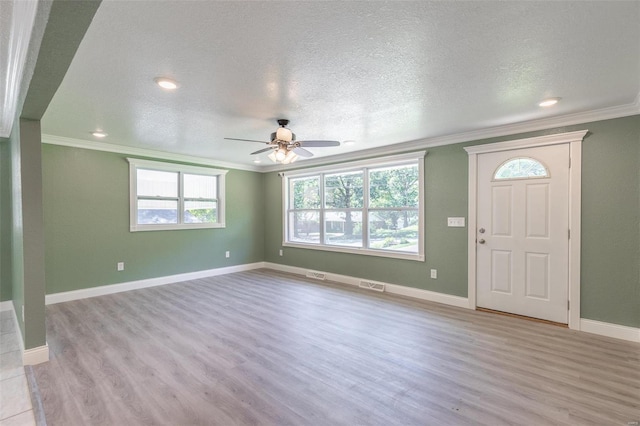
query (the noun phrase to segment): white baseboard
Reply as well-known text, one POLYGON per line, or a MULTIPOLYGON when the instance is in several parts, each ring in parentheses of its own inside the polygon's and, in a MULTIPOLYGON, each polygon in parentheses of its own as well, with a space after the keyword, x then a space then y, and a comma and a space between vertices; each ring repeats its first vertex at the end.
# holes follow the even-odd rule
MULTIPOLYGON (((264 268, 305 276, 309 269, 268 262, 258 262, 250 264, 246 264, 168 276, 122 283, 46 295, 45 304, 52 304, 127 291, 209 277, 264 268)), ((389 293, 440 303, 452 306, 471 309, 468 298, 388 283, 380 282, 385 285, 385 291, 389 293)), ((640 328, 636 328, 586 319, 580 319, 580 331, 636 342, 640 342, 640 328)), ((48 361, 49 354, 47 345, 23 351, 23 358, 25 365, 30 365, 48 361)), ((327 280, 357 287, 363 279, 356 277, 319 271, 314 271, 325 273, 327 280)), ((0 311, 12 311, 16 327, 19 327, 12 301, 0 302, 0 311)), ((18 334, 22 348, 24 348, 21 333, 18 334)))
POLYGON ((23 351, 23 365, 35 365, 49 361, 49 349, 47 343, 46 345, 30 349, 28 349, 23 351))
POLYGON ((636 342, 640 342, 640 328, 637 328, 602 322, 583 318, 580 321, 580 330, 585 332, 636 342))
MULTIPOLYGON (((467 298, 415 288, 394 284, 378 282, 385 285, 385 292, 423 300, 431 301, 448 305, 469 309, 469 303, 467 298)), ((325 274, 327 280, 354 286, 358 286, 360 282, 366 279, 320 271, 313 272, 321 272, 325 274)), ((274 263, 265 262, 264 267, 271 269, 305 276, 309 269, 274 263)))
POLYGON ((139 289, 175 283, 221 275, 251 270, 265 267, 264 262, 257 262, 257 263, 238 265, 213 269, 153 278, 121 283, 101 286, 64 292, 49 294, 45 295, 45 305, 53 304, 99 296, 139 289))
POLYGON ((13 311, 13 304, 12 300, 7 300, 9 301, 4 301, 0 302, 0 312, 5 311, 13 311))

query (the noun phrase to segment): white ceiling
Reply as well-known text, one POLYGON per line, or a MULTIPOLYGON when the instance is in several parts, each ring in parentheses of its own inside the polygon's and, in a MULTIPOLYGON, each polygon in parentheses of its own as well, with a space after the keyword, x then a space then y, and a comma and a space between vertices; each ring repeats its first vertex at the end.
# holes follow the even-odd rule
MULTIPOLYGON (((356 140, 356 145, 333 148, 311 148, 317 157, 469 132, 552 117, 627 106, 637 106, 640 89, 640 2, 382 2, 128 1, 104 0, 42 122, 43 134, 97 142, 90 132, 99 128, 110 135, 100 142, 176 153, 253 166, 251 152, 262 147, 255 143, 222 140, 226 137, 268 140, 278 118, 288 118, 298 139, 356 140), (181 84, 176 92, 162 91, 152 80, 158 76, 171 76, 181 84), (563 99, 553 108, 539 108, 537 102, 553 95, 563 99)), ((262 153, 262 167, 271 164, 262 153)))

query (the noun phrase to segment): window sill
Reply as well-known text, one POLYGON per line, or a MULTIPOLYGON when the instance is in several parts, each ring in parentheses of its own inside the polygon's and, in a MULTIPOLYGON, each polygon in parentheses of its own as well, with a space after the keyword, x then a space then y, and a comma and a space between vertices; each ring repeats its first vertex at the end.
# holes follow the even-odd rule
POLYGON ((368 249, 364 248, 359 248, 335 246, 329 245, 318 245, 290 242, 283 242, 282 246, 286 247, 317 250, 324 251, 372 256, 425 262, 425 258, 423 254, 418 254, 368 249))
POLYGON ((157 225, 146 225, 130 226, 130 232, 153 231, 182 230, 195 229, 203 229, 222 228, 226 227, 225 223, 216 223, 214 224, 209 223, 205 224, 179 224, 157 225))

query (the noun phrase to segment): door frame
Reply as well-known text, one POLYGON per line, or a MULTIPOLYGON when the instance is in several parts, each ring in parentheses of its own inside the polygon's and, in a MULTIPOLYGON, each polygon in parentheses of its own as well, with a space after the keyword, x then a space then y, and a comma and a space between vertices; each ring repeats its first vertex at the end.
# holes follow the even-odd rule
POLYGON ((569 188, 569 254, 568 325, 570 329, 580 330, 580 258, 581 236, 581 166, 582 142, 589 130, 577 131, 494 143, 464 147, 469 156, 468 215, 468 293, 469 309, 476 309, 476 294, 477 274, 476 265, 477 255, 476 232, 477 225, 478 155, 487 153, 562 144, 569 144, 570 149, 569 188))

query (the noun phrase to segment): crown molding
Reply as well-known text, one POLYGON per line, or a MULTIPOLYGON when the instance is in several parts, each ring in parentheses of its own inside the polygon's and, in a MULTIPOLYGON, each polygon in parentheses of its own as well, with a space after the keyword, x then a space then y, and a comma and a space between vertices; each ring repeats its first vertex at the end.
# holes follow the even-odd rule
POLYGON ((0 82, 0 96, 2 100, 0 118, 0 137, 8 138, 10 136, 19 101, 20 88, 29 45, 36 15, 38 2, 34 1, 11 1, 2 5, 11 8, 11 19, 8 28, 3 25, 0 29, 3 40, 8 40, 7 48, 0 51, 0 61, 3 65, 2 73, 6 78, 0 82), (8 32, 8 36, 3 35, 8 32))
POLYGON ((307 160, 289 165, 276 164, 267 166, 254 166, 180 154, 79 139, 42 134, 42 143, 71 147, 109 152, 211 166, 265 173, 277 171, 284 171, 376 157, 409 152, 440 146, 524 133, 566 126, 629 116, 640 114, 640 92, 633 103, 583 112, 498 126, 466 132, 411 141, 362 150, 354 151, 340 155, 334 155, 307 160))
POLYGON ((276 164, 260 168, 260 172, 267 172, 280 171, 347 161, 412 151, 440 146, 524 133, 548 129, 630 116, 640 114, 640 92, 633 103, 594 110, 504 125, 460 133, 393 144, 364 150, 354 151, 341 155, 335 155, 323 157, 289 165, 276 164))
POLYGON ((158 159, 187 163, 241 170, 258 172, 262 170, 257 167, 247 165, 228 162, 207 158, 147 149, 86 140, 43 134, 41 143, 61 146, 92 150, 158 159))
POLYGON ((582 141, 588 132, 588 130, 577 131, 555 134, 541 136, 515 140, 510 141, 476 145, 464 147, 464 149, 469 155, 518 149, 522 148, 544 146, 568 143, 576 141, 582 141))

